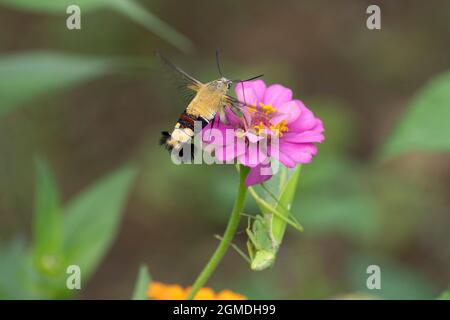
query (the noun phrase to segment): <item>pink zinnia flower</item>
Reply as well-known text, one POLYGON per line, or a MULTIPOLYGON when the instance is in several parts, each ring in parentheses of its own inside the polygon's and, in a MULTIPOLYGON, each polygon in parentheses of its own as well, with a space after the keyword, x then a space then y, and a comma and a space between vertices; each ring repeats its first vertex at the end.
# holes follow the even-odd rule
POLYGON ((292 99, 292 90, 279 84, 274 84, 267 87, 264 81, 257 80, 237 84, 236 89, 237 99, 246 105, 243 109, 243 117, 236 116, 230 109, 226 109, 227 124, 221 122, 213 127, 222 133, 222 139, 216 139, 208 135, 207 130, 203 135, 203 143, 214 148, 214 155, 218 160, 227 162, 237 158, 240 163, 251 168, 246 180, 247 186, 261 183, 269 179, 272 175, 270 167, 272 159, 276 159, 288 168, 292 168, 299 164, 305 164, 311 162, 317 151, 316 143, 321 143, 324 139, 324 129, 322 121, 313 114, 300 100, 292 99), (271 143, 274 138, 279 139, 277 144, 271 143))

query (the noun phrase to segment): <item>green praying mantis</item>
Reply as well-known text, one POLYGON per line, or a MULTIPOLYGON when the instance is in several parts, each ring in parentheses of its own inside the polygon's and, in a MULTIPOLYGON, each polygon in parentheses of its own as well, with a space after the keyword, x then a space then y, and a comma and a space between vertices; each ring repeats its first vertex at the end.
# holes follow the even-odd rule
POLYGON ((273 177, 270 181, 270 185, 261 185, 264 196, 260 196, 253 187, 249 187, 249 191, 260 209, 261 214, 253 215, 241 214, 248 217, 249 222, 246 231, 248 238, 247 244, 248 256, 233 243, 233 248, 250 264, 250 268, 255 271, 260 271, 269 268, 274 264, 278 250, 281 244, 287 224, 299 231, 303 231, 303 227, 291 213, 290 209, 295 193, 301 169, 301 165, 295 169, 290 171, 283 167, 277 178, 273 177))
POLYGON ((266 216, 256 215, 252 225, 249 218, 249 225, 246 231, 248 236, 247 247, 249 254, 249 258, 250 268, 256 271, 260 271, 272 266, 275 260, 279 245, 275 240, 271 232, 271 225, 270 216, 266 216))

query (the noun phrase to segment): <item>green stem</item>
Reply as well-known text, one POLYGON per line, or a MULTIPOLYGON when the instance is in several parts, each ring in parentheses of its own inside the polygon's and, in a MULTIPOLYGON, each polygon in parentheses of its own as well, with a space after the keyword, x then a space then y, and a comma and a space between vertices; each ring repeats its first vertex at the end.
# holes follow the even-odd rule
POLYGON ((238 191, 232 212, 225 231, 219 245, 202 271, 194 283, 188 297, 189 301, 193 299, 199 290, 199 289, 203 287, 210 277, 223 257, 229 247, 238 227, 245 200, 247 189, 245 184, 245 180, 249 171, 248 167, 240 166, 240 178, 238 191))

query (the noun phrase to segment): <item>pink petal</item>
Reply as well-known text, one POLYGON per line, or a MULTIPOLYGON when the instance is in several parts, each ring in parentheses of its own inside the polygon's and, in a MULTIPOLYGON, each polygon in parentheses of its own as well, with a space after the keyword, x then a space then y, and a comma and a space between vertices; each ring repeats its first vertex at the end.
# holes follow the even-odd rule
POLYGON ((322 120, 318 118, 316 118, 316 123, 311 130, 315 131, 316 132, 322 133, 324 132, 324 128, 322 120))
POLYGON ((279 84, 275 84, 268 87, 265 92, 264 97, 263 103, 267 105, 271 105, 276 108, 280 106, 284 103, 289 101, 292 100, 292 90, 289 89, 279 84))
POLYGON ((310 131, 300 132, 302 133, 297 133, 293 132, 293 133, 288 132, 283 135, 283 140, 287 142, 296 143, 305 143, 316 142, 320 143, 324 141, 324 136, 322 133, 311 130, 310 131))
POLYGON ((223 162, 227 162, 235 158, 240 156, 245 153, 246 149, 244 140, 235 138, 231 141, 230 141, 225 145, 221 146, 217 146, 215 149, 215 156, 219 161, 223 162))
POLYGON ((317 152, 317 148, 314 144, 300 143, 292 143, 281 141, 280 144, 280 148, 281 154, 288 154, 291 159, 298 163, 307 163, 311 162, 312 158, 317 152))
MULTIPOLYGON (((232 109, 228 107, 226 108, 225 109, 225 114, 228 121, 231 126, 236 127, 240 126, 241 122, 242 122, 240 118, 231 110, 232 109)), ((216 120, 217 122, 217 119, 216 120)))
POLYGON ((302 103, 298 100, 292 100, 281 104, 281 105, 278 109, 277 113, 272 117, 271 122, 271 123, 276 125, 277 124, 282 121, 286 121, 290 123, 296 120, 300 115, 301 111, 300 107, 302 103))
POLYGON ((246 148, 246 152, 238 157, 239 162, 246 166, 250 167, 254 167, 266 160, 268 155, 267 152, 266 148, 257 144, 252 143, 246 148))
MULTIPOLYGON (((319 123, 317 118, 314 115, 302 102, 298 100, 300 103, 300 108, 301 112, 299 116, 296 120, 291 123, 288 124, 289 131, 292 132, 301 132, 305 131, 310 130, 316 126, 320 126, 321 122, 319 123)), ((323 125, 322 127, 322 132, 323 130, 323 125)))
POLYGON ((230 139, 235 136, 234 129, 233 127, 224 124, 216 120, 213 128, 211 129, 211 123, 206 126, 201 132, 202 136, 202 140, 203 144, 209 145, 210 144, 218 146, 222 146, 226 144, 227 139, 230 139))
POLYGON ((264 81, 260 79, 252 81, 250 81, 245 83, 249 83, 253 88, 255 92, 258 99, 258 101, 262 101, 264 98, 264 94, 266 90, 266 85, 264 81))
POLYGON ((246 132, 246 137, 247 137, 250 143, 256 143, 264 138, 263 136, 259 136, 249 131, 246 132))
POLYGON ((257 94, 253 88, 249 86, 244 83, 238 83, 236 86, 236 93, 238 100, 247 105, 251 105, 255 106, 258 105, 259 100, 257 94), (244 88, 241 88, 243 84, 244 88))
POLYGON ((287 167, 290 168, 294 168, 296 165, 296 163, 289 155, 282 152, 281 151, 279 147, 280 146, 274 145, 276 146, 270 146, 269 151, 269 155, 277 160, 287 167))
POLYGON ((242 126, 245 127, 249 124, 251 123, 252 117, 251 113, 248 110, 248 108, 244 108, 240 111, 242 111, 244 118, 242 120, 242 126))
POLYGON ((267 164, 261 164, 257 166, 252 168, 246 178, 245 184, 248 187, 253 185, 262 183, 268 180, 272 177, 272 171, 270 166, 270 162, 267 164))
MULTIPOLYGON (((244 88, 244 92, 247 103, 248 101, 248 97, 247 90, 248 92, 251 88, 253 93, 255 98, 256 98, 256 102, 259 102, 263 100, 265 91, 266 89, 266 85, 263 80, 255 80, 253 81, 248 81, 240 83, 237 83, 235 89, 236 95, 241 102, 244 102, 244 96, 242 92, 242 85, 244 88)), ((257 105, 257 103, 254 104, 257 105)))

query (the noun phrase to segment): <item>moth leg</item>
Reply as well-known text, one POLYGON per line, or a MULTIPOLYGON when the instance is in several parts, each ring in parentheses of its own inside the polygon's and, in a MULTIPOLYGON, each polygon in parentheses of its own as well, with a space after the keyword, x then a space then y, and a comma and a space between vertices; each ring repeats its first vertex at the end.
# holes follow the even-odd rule
POLYGON ((219 109, 219 113, 220 121, 225 124, 229 123, 228 122, 226 118, 225 111, 225 110, 223 107, 219 109))
POLYGON ((211 138, 212 130, 214 127, 216 117, 213 117, 211 125, 209 132, 209 135, 208 140, 211 141, 211 138))

